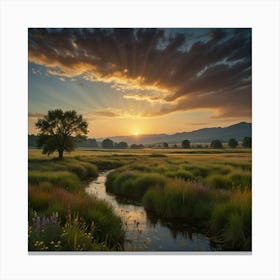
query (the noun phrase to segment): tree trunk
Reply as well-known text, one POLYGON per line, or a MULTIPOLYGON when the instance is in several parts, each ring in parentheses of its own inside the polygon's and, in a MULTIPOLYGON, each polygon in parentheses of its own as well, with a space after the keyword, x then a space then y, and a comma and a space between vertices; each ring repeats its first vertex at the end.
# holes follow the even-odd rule
POLYGON ((58 151, 59 155, 59 160, 62 160, 63 158, 63 154, 64 150, 63 149, 59 149, 58 151))

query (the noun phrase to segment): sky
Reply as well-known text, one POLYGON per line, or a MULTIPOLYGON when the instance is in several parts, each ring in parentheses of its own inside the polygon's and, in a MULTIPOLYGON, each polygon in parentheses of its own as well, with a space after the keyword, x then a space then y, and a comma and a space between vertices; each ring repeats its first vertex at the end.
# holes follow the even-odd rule
POLYGON ((148 29, 140 28, 121 29, 79 28, 52 28, 48 29, 28 29, 28 110, 29 134, 37 134, 34 123, 52 109, 74 110, 83 115, 89 126, 89 137, 98 138, 114 136, 165 133, 172 134, 177 132, 190 131, 206 127, 226 126, 243 121, 251 122, 252 107, 251 54, 251 29, 239 28, 167 28, 163 29, 155 28, 148 29))

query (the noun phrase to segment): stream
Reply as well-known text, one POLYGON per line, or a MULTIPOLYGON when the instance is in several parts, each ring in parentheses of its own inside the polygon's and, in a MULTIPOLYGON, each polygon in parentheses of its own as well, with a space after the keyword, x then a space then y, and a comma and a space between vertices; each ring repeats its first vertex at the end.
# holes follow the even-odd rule
POLYGON ((213 244, 205 234, 197 232, 192 226, 176 222, 166 222, 161 220, 156 217, 151 215, 146 212, 143 206, 139 205, 135 205, 135 202, 122 199, 112 194, 106 192, 105 184, 106 178, 110 171, 100 172, 98 179, 91 181, 86 189, 87 194, 93 195, 100 199, 105 201, 112 206, 116 214, 122 218, 125 231, 125 238, 124 247, 125 251, 212 251, 221 250, 218 245, 213 244))

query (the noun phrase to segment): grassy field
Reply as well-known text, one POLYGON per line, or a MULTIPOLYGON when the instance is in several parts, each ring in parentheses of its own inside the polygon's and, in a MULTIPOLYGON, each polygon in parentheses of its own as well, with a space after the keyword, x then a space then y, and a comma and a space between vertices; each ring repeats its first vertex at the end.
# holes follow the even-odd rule
POLYGON ((106 190, 117 195, 134 200, 143 205, 147 211, 163 219, 177 219, 194 223, 198 226, 203 227, 209 236, 223 243, 225 249, 240 250, 251 250, 251 149, 156 149, 128 150, 78 150, 70 154, 66 154, 63 160, 59 161, 51 157, 43 156, 39 150, 29 150, 29 250, 123 250, 124 230, 120 219, 106 203, 97 199, 90 197, 85 193, 84 188, 88 180, 97 177, 100 170, 116 169, 108 175, 106 183, 106 190))

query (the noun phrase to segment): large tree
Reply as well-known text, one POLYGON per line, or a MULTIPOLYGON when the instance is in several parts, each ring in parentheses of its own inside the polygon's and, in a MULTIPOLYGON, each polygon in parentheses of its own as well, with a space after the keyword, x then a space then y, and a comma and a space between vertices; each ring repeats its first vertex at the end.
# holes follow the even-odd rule
POLYGON ((76 146, 75 143, 78 139, 84 139, 88 131, 88 123, 84 121, 82 115, 78 115, 76 111, 67 111, 63 112, 60 108, 55 110, 50 110, 47 115, 37 121, 35 125, 39 129, 38 140, 38 147, 43 149, 43 154, 48 154, 48 155, 57 151, 59 155, 59 159, 63 159, 63 154, 65 150, 69 152, 74 150, 76 146))

